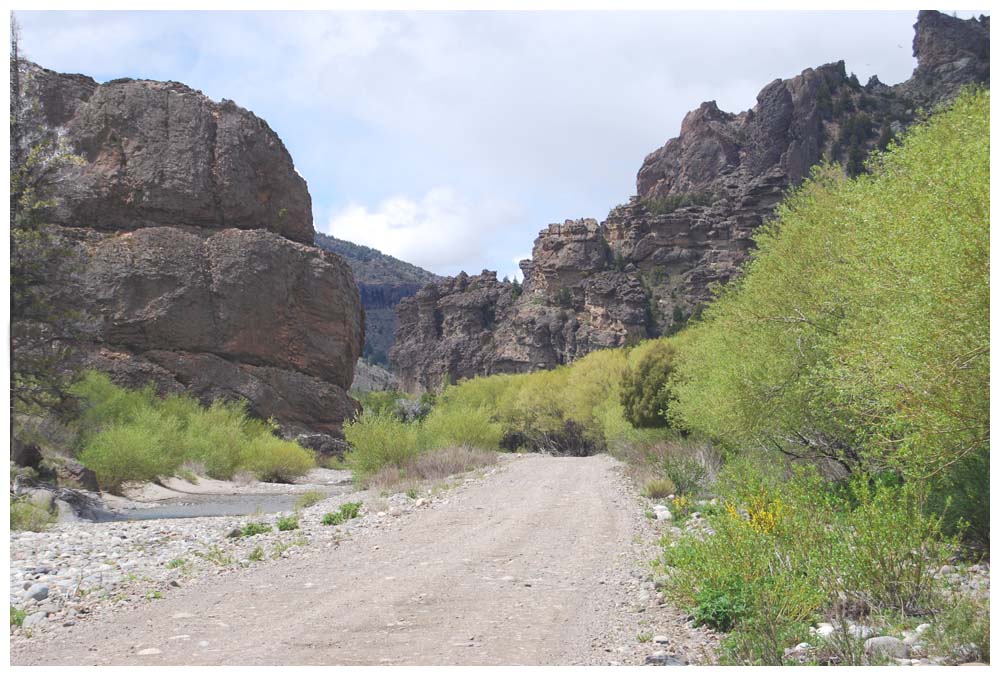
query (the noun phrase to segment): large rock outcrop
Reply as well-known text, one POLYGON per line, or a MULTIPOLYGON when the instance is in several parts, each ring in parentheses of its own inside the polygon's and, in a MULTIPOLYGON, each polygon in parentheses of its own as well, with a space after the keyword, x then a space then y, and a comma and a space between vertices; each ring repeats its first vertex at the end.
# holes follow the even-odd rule
POLYGON ((67 261, 75 283, 51 290, 70 300, 81 311, 76 349, 82 364, 108 372, 118 383, 136 386, 152 381, 161 392, 186 391, 206 400, 245 398, 253 415, 275 418, 286 435, 335 436, 358 405, 347 395, 363 340, 364 320, 359 293, 350 269, 338 256, 314 248, 310 195, 283 144, 265 122, 231 102, 216 103, 182 84, 120 79, 102 85, 80 75, 64 75, 24 63, 21 76, 27 105, 41 125, 41 134, 60 141, 81 160, 62 167, 45 194, 54 203, 46 218, 73 250, 67 261))
POLYGON ((863 171, 863 161, 873 149, 883 147, 925 110, 950 99, 966 84, 989 84, 989 18, 962 20, 934 12, 919 12, 913 51, 919 62, 910 80, 890 88, 873 77, 864 87, 840 62, 809 69, 788 80, 775 80, 762 89, 753 108, 736 115, 722 111, 711 101, 684 116, 679 135, 646 157, 637 175, 637 195, 613 209, 602 223, 589 219, 548 226, 536 240, 531 259, 522 262, 523 288, 497 281, 494 273, 459 277, 429 286, 398 305, 398 327, 391 360, 404 388, 414 391, 438 388, 444 381, 503 372, 523 372, 565 364, 593 350, 620 346, 677 330, 710 299, 712 286, 730 281, 747 257, 755 229, 769 218, 787 190, 801 183, 814 165, 825 160, 840 163, 850 175, 863 171))

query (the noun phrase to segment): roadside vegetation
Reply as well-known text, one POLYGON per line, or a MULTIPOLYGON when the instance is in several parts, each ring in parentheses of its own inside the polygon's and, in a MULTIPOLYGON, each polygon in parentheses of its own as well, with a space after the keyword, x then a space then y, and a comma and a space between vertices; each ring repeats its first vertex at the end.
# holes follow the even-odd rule
POLYGON ((868 172, 850 178, 837 166, 818 166, 804 186, 792 192, 756 237, 757 247, 740 278, 719 291, 699 319, 677 334, 628 348, 594 352, 570 365, 544 372, 478 378, 446 387, 420 416, 401 416, 395 393, 346 428, 349 465, 367 481, 381 473, 407 474, 419 459, 450 447, 582 455, 607 451, 627 461, 634 479, 654 505, 647 515, 689 525, 665 537, 657 568, 661 589, 699 622, 726 633, 722 661, 735 664, 873 663, 890 659, 866 649, 858 626, 913 633, 926 622, 931 628, 907 650, 942 655, 954 662, 989 659, 989 596, 958 587, 952 572, 980 561, 989 545, 989 91, 967 91, 946 110, 936 113, 868 161, 868 172), (840 628, 824 638, 811 635, 810 627, 824 620, 840 628), (811 654, 790 656, 789 648, 811 641, 811 654))
POLYGON ((71 425, 76 433, 76 447, 78 460, 94 471, 102 488, 113 492, 120 491, 126 483, 147 481, 177 475, 187 466, 197 466, 214 479, 230 479, 239 472, 249 472, 262 481, 289 481, 304 474, 315 465, 312 453, 295 443, 277 438, 273 424, 250 417, 241 403, 217 401, 207 408, 189 395, 157 396, 152 387, 132 391, 115 385, 103 374, 88 370, 69 390, 78 402, 78 415, 71 425))

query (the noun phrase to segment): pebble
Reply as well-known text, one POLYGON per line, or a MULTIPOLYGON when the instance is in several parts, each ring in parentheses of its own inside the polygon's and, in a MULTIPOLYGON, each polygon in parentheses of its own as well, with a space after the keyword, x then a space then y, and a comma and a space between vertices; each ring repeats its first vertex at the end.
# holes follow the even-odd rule
POLYGON ((163 652, 157 648, 146 648, 138 651, 138 655, 142 656, 155 655, 161 654, 163 652))

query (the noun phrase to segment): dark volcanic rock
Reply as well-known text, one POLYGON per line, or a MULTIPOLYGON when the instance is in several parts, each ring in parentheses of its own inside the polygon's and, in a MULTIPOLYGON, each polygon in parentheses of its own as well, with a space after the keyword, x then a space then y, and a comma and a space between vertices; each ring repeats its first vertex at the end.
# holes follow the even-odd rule
POLYGON ((100 86, 84 76, 59 74, 28 64, 22 70, 28 102, 42 113, 43 133, 60 138, 83 160, 66 169, 50 186, 52 229, 73 247, 67 262, 76 283, 50 290, 67 298, 80 310, 78 356, 84 365, 106 371, 116 382, 134 387, 153 382, 160 392, 188 392, 207 402, 218 398, 247 400, 250 413, 277 421, 286 435, 338 435, 342 421, 355 413, 358 405, 347 395, 363 340, 364 320, 359 293, 349 267, 337 256, 314 248, 309 192, 280 140, 262 119, 226 100, 218 104, 182 84, 120 79, 100 86))
POLYGON ((685 115, 679 136, 647 156, 637 175, 637 196, 612 210, 602 223, 589 219, 548 226, 536 241, 531 260, 522 262, 523 292, 515 301, 512 287, 482 276, 457 278, 430 285, 399 304, 397 335, 391 358, 404 389, 436 389, 445 380, 502 372, 522 372, 564 364, 598 348, 621 346, 677 330, 711 297, 711 287, 737 275, 753 244, 753 231, 769 218, 787 190, 801 183, 814 165, 824 160, 840 163, 849 175, 862 172, 864 159, 916 119, 917 111, 953 98, 963 84, 989 83, 989 17, 961 20, 935 12, 919 12, 913 49, 919 65, 909 81, 890 88, 873 77, 865 87, 847 73, 843 62, 824 65, 787 80, 775 80, 762 89, 753 108, 736 115, 722 111, 712 101, 685 115))
POLYGON ((202 228, 266 229, 310 245, 313 237, 311 201, 304 179, 296 172, 291 158, 280 139, 263 120, 228 100, 217 103, 181 83, 122 79, 100 85, 85 76, 61 74, 32 65, 26 68, 23 78, 27 94, 39 103, 42 119, 49 128, 58 131, 71 150, 83 158, 83 163, 62 169, 55 183, 57 202, 50 219, 57 224, 106 230, 131 230, 151 226, 192 226, 202 228))

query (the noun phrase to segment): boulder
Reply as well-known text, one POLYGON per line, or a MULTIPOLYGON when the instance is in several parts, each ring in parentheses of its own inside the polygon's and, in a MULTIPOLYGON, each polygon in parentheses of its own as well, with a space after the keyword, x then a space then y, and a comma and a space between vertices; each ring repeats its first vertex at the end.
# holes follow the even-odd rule
POLYGON ((94 472, 75 460, 68 459, 56 467, 56 475, 60 484, 68 484, 69 486, 93 492, 99 491, 98 481, 94 472))
POLYGON ((907 658, 909 654, 909 647, 901 640, 895 637, 889 636, 877 636, 865 640, 864 647, 865 654, 870 658, 879 657, 888 657, 900 659, 907 658))

